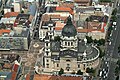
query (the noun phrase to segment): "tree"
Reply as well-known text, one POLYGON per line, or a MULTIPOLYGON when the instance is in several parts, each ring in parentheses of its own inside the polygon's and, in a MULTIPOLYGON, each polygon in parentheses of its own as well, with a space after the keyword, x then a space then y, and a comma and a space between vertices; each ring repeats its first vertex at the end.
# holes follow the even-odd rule
POLYGON ((98 44, 101 45, 105 45, 105 39, 100 39, 99 41, 98 39, 98 44))
POLYGON ((85 21, 87 22, 91 21, 89 17, 88 18, 87 17, 85 21))
POLYGON ((120 44, 118 48, 118 54, 120 51, 120 44))
POLYGON ((83 75, 83 71, 82 73, 81 70, 78 70, 76 74, 79 75, 83 75))
POLYGON ((99 56, 99 58, 102 58, 105 54, 106 53, 102 51, 100 47, 97 47, 100 53, 99 56))
POLYGON ((89 68, 89 66, 86 70, 87 73, 94 73, 96 71, 92 68, 89 68))
POLYGON ((116 66, 115 71, 115 75, 118 75, 119 73, 119 68, 120 67, 116 66))
POLYGON ((56 41, 60 41, 61 40, 60 36, 55 36, 57 37, 54 37, 55 42, 56 41))
POLYGON ((116 8, 112 11, 112 15, 114 15, 115 16, 117 12, 117 8, 116 8))
POLYGON ((120 59, 117 61, 117 65, 119 65, 120 67, 120 59))
POLYGON ((59 76, 60 75, 64 74, 64 70, 61 68, 59 72, 59 76))
POLYGON ((90 36, 91 37, 87 36, 86 35, 87 43, 92 43, 93 41, 92 37, 90 36))
POLYGON ((114 15, 112 15, 111 18, 112 21, 116 21, 117 17, 114 15))
POLYGON ((117 75, 116 80, 119 80, 119 76, 118 77, 117 75))
POLYGON ((97 45, 98 41, 99 40, 94 39, 94 43, 96 43, 97 45))
POLYGON ((100 2, 111 2, 111 0, 100 0, 100 2))
POLYGON ((23 9, 21 12, 22 13, 24 13, 23 9))
POLYGON ((75 74, 75 71, 74 71, 70 74, 75 74))

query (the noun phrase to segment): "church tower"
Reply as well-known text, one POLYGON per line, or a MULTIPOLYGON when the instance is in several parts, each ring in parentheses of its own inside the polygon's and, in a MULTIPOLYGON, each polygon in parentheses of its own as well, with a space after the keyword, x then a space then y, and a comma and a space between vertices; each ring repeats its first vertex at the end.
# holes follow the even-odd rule
POLYGON ((77 37, 77 31, 75 27, 72 22, 70 15, 67 19, 67 23, 66 24, 63 28, 62 30, 61 43, 61 51, 66 50, 70 50, 77 51, 77 40, 78 42, 77 37))

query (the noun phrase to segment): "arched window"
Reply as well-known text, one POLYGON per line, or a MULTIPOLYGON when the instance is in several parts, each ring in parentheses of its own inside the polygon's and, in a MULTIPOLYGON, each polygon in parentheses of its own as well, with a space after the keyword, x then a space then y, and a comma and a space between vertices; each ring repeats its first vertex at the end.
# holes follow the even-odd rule
POLYGON ((71 42, 71 46, 73 46, 73 42, 71 42))
POLYGON ((65 42, 65 45, 67 45, 67 42, 65 42))
POLYGON ((68 46, 70 46, 70 42, 68 42, 68 46))
POLYGON ((66 62, 70 62, 69 58, 68 60, 67 58, 66 62))
POLYGON ((80 64, 78 64, 78 68, 80 68, 80 64))

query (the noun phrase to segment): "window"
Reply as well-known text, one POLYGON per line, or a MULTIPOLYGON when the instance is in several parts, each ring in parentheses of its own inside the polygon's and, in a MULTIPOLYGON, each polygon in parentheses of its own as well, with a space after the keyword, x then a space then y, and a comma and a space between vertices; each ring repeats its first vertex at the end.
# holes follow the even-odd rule
POLYGON ((66 62, 70 62, 69 58, 68 60, 67 58, 66 62))
POLYGON ((67 64, 67 67, 70 67, 70 64, 67 64))
POLYGON ((47 57, 49 52, 47 51, 46 51, 46 52, 47 57))
POLYGON ((46 43, 46 46, 48 46, 48 43, 46 43))
POLYGON ((47 61, 48 62, 49 62, 48 58, 47 61))
POLYGON ((71 42, 71 46, 73 46, 73 42, 71 42))
POLYGON ((68 46, 70 46, 70 42, 68 42, 68 46))
POLYGON ((50 32, 52 30, 50 26, 50 32))
POLYGON ((85 71, 85 64, 83 64, 84 68, 85 71))
POLYGON ((66 70, 69 71, 69 69, 66 70))
POLYGON ((46 67, 49 68, 49 64, 46 64, 46 67))
POLYGON ((78 68, 80 68, 80 64, 78 64, 78 68))
POLYGON ((57 64, 57 67, 59 67, 59 64, 57 64))
POLYGON ((65 45, 67 45, 67 42, 65 42, 65 45))

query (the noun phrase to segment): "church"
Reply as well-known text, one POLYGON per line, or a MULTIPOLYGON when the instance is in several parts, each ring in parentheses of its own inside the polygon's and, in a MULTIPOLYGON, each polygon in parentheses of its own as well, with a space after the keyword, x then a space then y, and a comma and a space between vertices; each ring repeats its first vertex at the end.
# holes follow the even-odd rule
POLYGON ((66 73, 70 73, 74 71, 77 72, 79 70, 83 71, 84 73, 86 70, 86 68, 96 68, 98 66, 99 62, 99 54, 100 54, 98 49, 92 44, 89 44, 88 45, 86 37, 84 40, 82 40, 77 37, 78 35, 77 36, 77 31, 75 27, 72 22, 72 18, 69 16, 67 19, 66 25, 62 28, 61 36, 59 36, 59 40, 56 40, 54 36, 54 25, 55 23, 51 20, 49 21, 48 26, 48 30, 49 30, 46 34, 44 41, 45 42, 44 55, 44 61, 43 59, 44 66, 44 70, 42 70, 46 73, 53 73, 57 74, 58 72, 61 68, 65 70, 63 71, 66 73))

